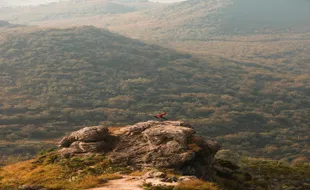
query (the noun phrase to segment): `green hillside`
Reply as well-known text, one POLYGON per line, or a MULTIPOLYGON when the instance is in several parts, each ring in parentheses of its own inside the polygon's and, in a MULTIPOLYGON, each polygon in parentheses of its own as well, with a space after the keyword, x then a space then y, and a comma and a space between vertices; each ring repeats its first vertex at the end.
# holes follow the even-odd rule
POLYGON ((85 125, 96 125, 100 123, 110 126, 117 126, 152 119, 152 114, 162 111, 169 112, 168 119, 188 119, 201 134, 218 139, 226 147, 242 153, 261 157, 282 158, 292 162, 306 161, 310 154, 309 146, 310 102, 310 79, 308 74, 280 72, 274 68, 253 63, 231 61, 219 58, 199 59, 189 54, 181 53, 114 34, 108 31, 89 26, 75 28, 59 29, 20 28, 1 30, 0 41, 0 137, 3 150, 11 152, 12 147, 7 146, 8 141, 34 139, 41 140, 59 138, 63 133, 85 125))
POLYGON ((309 31, 310 18, 309 2, 304 0, 290 1, 292 0, 274 0, 271 2, 267 0, 258 1, 254 0, 190 0, 173 4, 154 3, 146 1, 125 1, 119 0, 105 1, 97 0, 79 1, 72 0, 33 7, 27 7, 5 8, 0 9, 0 19, 18 23, 23 23, 51 25, 59 25, 74 24, 78 25, 89 24, 114 28, 118 31, 139 38, 146 38, 150 33, 153 36, 148 36, 147 40, 155 39, 184 40, 208 40, 216 36, 229 35, 251 35, 266 34, 270 35, 283 33, 302 32, 309 31))
MULTIPOLYGON (((275 0, 271 2, 267 0, 258 1, 254 0, 189 0, 182 2, 169 4, 168 6, 156 6, 152 4, 151 9, 141 9, 137 11, 123 12, 117 12, 122 14, 113 15, 97 14, 88 14, 82 15, 77 20, 73 16, 48 19, 29 18, 23 13, 15 16, 16 20, 13 20, 10 11, 5 14, 0 14, 0 18, 20 22, 28 22, 33 24, 48 25, 71 24, 73 23, 77 25, 88 23, 98 26, 106 26, 120 32, 140 39, 155 40, 169 39, 170 41, 181 40, 208 40, 215 37, 241 35, 256 35, 267 34, 269 35, 291 33, 297 33, 309 31, 309 20, 310 12, 308 8, 310 5, 309 1, 299 0, 295 1, 285 0, 275 0)), ((32 8, 27 11, 32 13, 37 11, 38 8, 32 8)))
POLYGON ((267 0, 258 1, 252 0, 193 0, 165 5, 141 1, 136 2, 130 1, 110 1, 105 4, 112 3, 128 7, 134 7, 136 9, 128 12, 119 10, 116 14, 108 14, 103 10, 115 10, 106 7, 104 2, 94 0, 90 1, 72 1, 55 3, 44 6, 24 8, 0 9, 0 19, 8 20, 17 23, 58 27, 93 25, 97 27, 103 27, 129 37, 162 45, 175 49, 204 57, 214 56, 236 61, 270 67, 281 72, 288 72, 308 74, 310 69, 309 64, 310 56, 309 51, 310 47, 309 8, 309 2, 302 0, 293 1, 289 0, 275 0, 271 2, 267 0))
MULTIPOLYGON (((37 19, 37 17, 30 18, 19 9, 20 15, 15 17, 11 15, 14 11, 4 11, 0 18, 18 22, 38 25, 58 27, 79 26, 87 24, 105 28, 129 37, 162 45, 175 49, 204 57, 216 56, 235 61, 258 65, 262 67, 267 66, 280 72, 289 72, 305 74, 309 73, 310 47, 309 8, 309 2, 301 0, 296 1, 284 0, 276 0, 272 2, 265 0, 261 1, 227 0, 214 1, 208 0, 190 0, 184 2, 171 4, 163 6, 160 4, 149 9, 120 14, 88 14, 77 17, 72 16, 56 18, 57 13, 50 13, 49 19, 37 19)), ((27 13, 35 14, 38 8, 30 8, 27 13)), ((140 5, 145 3, 137 3, 140 5)))

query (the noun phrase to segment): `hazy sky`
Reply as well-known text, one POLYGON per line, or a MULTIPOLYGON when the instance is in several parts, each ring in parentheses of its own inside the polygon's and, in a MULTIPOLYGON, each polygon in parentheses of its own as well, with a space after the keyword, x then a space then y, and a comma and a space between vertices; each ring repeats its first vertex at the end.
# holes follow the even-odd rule
POLYGON ((0 7, 13 6, 21 6, 36 5, 49 3, 53 2, 64 1, 62 0, 0 0, 0 7))
MULTIPOLYGON (((17 6, 23 6, 36 5, 49 3, 54 2, 63 1, 67 1, 65 0, 0 0, 0 7, 17 6)), ((169 3, 174 2, 183 1, 185 0, 148 0, 154 2, 169 3)))

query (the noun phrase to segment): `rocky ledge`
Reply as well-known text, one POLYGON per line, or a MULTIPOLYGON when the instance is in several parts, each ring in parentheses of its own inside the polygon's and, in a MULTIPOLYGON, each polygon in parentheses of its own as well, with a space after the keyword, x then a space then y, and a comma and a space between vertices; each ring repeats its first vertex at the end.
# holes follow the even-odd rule
POLYGON ((215 153, 221 148, 216 141, 211 140, 207 140, 199 136, 195 135, 195 130, 188 124, 178 121, 147 121, 117 129, 110 130, 103 126, 86 127, 80 130, 76 131, 65 137, 59 143, 60 148, 59 153, 65 157, 80 156, 92 154, 103 154, 113 162, 111 163, 122 164, 138 168, 161 168, 174 169, 179 171, 184 175, 193 175, 207 179, 211 174, 211 167, 215 153))

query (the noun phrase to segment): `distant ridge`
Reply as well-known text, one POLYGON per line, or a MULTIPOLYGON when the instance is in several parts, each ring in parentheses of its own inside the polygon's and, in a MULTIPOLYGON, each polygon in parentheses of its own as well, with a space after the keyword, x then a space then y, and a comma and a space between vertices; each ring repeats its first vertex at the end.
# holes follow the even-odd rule
POLYGON ((0 28, 8 28, 21 27, 25 25, 13 24, 9 23, 9 22, 4 20, 0 20, 0 28))

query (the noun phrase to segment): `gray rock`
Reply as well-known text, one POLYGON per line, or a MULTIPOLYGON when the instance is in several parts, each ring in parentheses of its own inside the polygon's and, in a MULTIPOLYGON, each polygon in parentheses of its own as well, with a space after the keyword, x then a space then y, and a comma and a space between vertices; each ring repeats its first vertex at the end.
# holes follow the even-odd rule
POLYGON ((181 176, 181 177, 177 180, 181 182, 195 180, 199 179, 195 176, 181 176))
POLYGON ((150 145, 151 146, 155 146, 164 144, 170 142, 168 141, 173 141, 177 143, 182 146, 185 146, 187 142, 188 138, 194 134, 194 130, 190 128, 183 127, 179 125, 174 125, 170 123, 168 123, 164 125, 159 125, 148 129, 142 132, 143 137, 147 140, 150 145))
POLYGON ((173 168, 181 171, 188 175, 198 175, 201 177, 205 177, 209 175, 211 170, 210 168, 214 155, 220 147, 216 141, 210 140, 204 140, 203 138, 197 143, 200 148, 199 152, 195 152, 189 149, 188 145, 191 143, 195 133, 194 129, 189 127, 178 121, 165 121, 161 122, 157 121, 150 121, 146 122, 142 122, 135 125, 124 127, 117 133, 119 140, 114 150, 106 155, 115 163, 123 163, 143 168, 145 167, 164 168, 173 168))
POLYGON ((122 132, 119 136, 120 140, 113 152, 109 153, 109 158, 114 162, 128 162, 128 164, 133 163, 137 165, 142 165, 146 166, 148 165, 158 167, 167 167, 180 166, 185 162, 194 158, 195 154, 187 149, 187 143, 194 133, 193 129, 181 126, 180 127, 181 122, 175 122, 167 121, 163 122, 153 121, 149 121, 136 124, 136 125, 126 127, 122 129, 122 132))
POLYGON ((76 141, 91 142, 103 141, 107 138, 108 134, 108 128, 107 128, 103 126, 95 126, 91 127, 86 127, 74 132, 73 132, 69 135, 65 137, 58 143, 60 147, 69 147, 72 143, 76 141))
POLYGON ((86 153, 87 152, 98 152, 102 151, 106 146, 107 148, 107 143, 105 141, 93 142, 83 142, 77 141, 73 143, 72 143, 70 147, 74 147, 80 150, 80 152, 86 153))
POLYGON ((164 182, 169 183, 177 182, 178 180, 176 176, 171 176, 173 177, 165 178, 164 182))
POLYGON ((167 176, 164 172, 156 171, 158 170, 153 170, 151 171, 150 171, 143 175, 143 178, 165 178, 167 176))
POLYGON ((71 135, 67 138, 72 139, 75 141, 92 142, 102 141, 105 140, 108 135, 108 128, 107 128, 103 126, 96 126, 92 127, 86 127, 75 132, 71 133, 71 135))
POLYGON ((219 151, 221 147, 219 143, 217 141, 213 140, 206 140, 205 142, 205 146, 209 148, 212 154, 214 155, 219 151))
POLYGON ((59 154, 66 158, 68 158, 76 154, 81 153, 79 152, 78 151, 78 150, 74 148, 63 148, 61 149, 57 152, 61 153, 59 154))
POLYGON ((105 148, 109 146, 107 144, 105 141, 93 142, 87 142, 75 141, 67 148, 63 148, 60 150, 59 151, 60 154, 65 157, 69 157, 76 154, 89 153, 104 153, 105 148))
POLYGON ((86 127, 77 131, 73 132, 69 135, 65 137, 58 143, 59 147, 63 147, 62 148, 59 152, 62 156, 67 157, 69 157, 77 154, 92 153, 103 153, 103 152, 108 150, 110 146, 105 142, 109 140, 108 137, 109 135, 108 128, 107 128, 103 126, 96 126, 92 127, 86 127))
MULTIPOLYGON (((177 121, 148 121, 142 122, 113 131, 110 134, 107 128, 101 126, 93 127, 87 127, 72 133, 61 140, 59 144, 62 149, 58 152, 65 157, 88 154, 98 153, 105 154, 113 163, 131 166, 140 169, 149 167, 156 168, 172 168, 186 175, 197 175, 200 177, 207 177, 212 171, 210 170, 214 155, 220 148, 219 144, 215 141, 211 140, 206 140, 201 137, 196 136, 194 130, 190 125, 177 121), (192 150, 189 144, 195 143, 198 148, 192 150)), ((161 173, 151 174, 161 178, 166 177, 161 173)))

